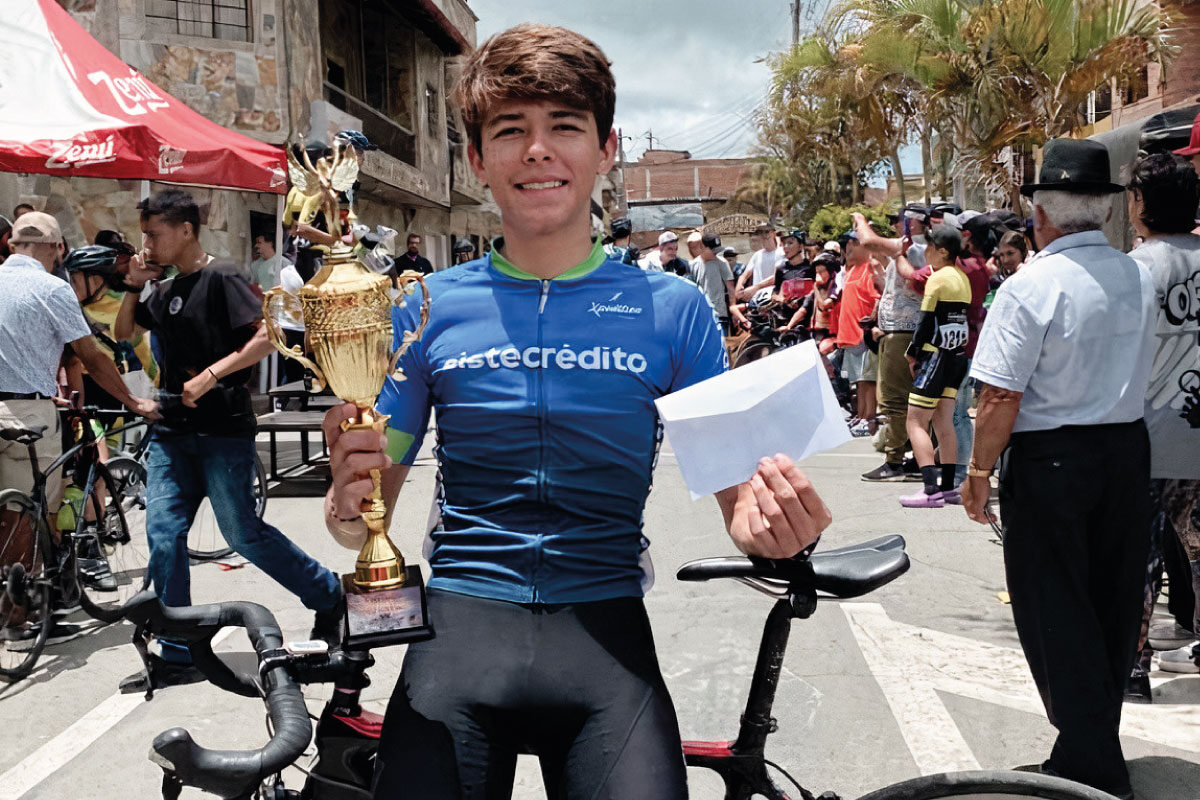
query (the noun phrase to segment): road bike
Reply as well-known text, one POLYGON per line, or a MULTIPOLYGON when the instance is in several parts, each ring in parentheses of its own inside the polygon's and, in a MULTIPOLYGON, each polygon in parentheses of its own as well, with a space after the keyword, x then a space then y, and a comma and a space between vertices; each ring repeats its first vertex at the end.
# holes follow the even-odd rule
POLYGON ((764 303, 748 306, 744 314, 749 327, 726 338, 726 345, 731 368, 737 368, 761 359, 772 353, 803 341, 808 333, 800 329, 783 332, 776 330, 788 322, 795 310, 789 305, 772 299, 764 303))
POLYGON ((37 443, 46 434, 47 426, 0 430, 0 438, 27 447, 33 480, 32 493, 11 489, 0 490, 0 678, 14 682, 28 675, 36 664, 53 625, 53 615, 80 607, 94 618, 107 623, 120 619, 127 601, 148 584, 148 553, 144 537, 132 537, 120 502, 104 503, 106 492, 120 491, 121 483, 99 459, 92 421, 105 414, 93 406, 67 411, 67 427, 79 430, 79 441, 51 463, 44 472, 38 469, 37 443), (62 470, 66 479, 65 504, 51 512, 47 488, 49 478, 62 470))
MULTIPOLYGON (((150 759, 163 770, 162 797, 174 800, 187 785, 229 800, 367 800, 382 723, 381 716, 363 709, 358 701, 374 659, 366 649, 327 648, 323 642, 285 643, 274 617, 262 606, 242 601, 187 608, 164 608, 149 591, 133 600, 125 614, 135 625, 134 642, 151 670, 147 644, 151 634, 187 640, 196 666, 219 688, 241 695, 265 700, 271 738, 263 748, 247 751, 215 751, 200 747, 183 727, 167 730, 154 739, 150 759), (237 673, 213 653, 210 642, 219 629, 229 626, 245 627, 258 658, 259 670, 254 676, 237 673), (332 683, 335 688, 314 729, 301 690, 302 685, 332 683), (296 761, 312 743, 317 755, 300 790, 287 788, 281 772, 296 761)), ((764 755, 766 740, 780 728, 771 712, 793 620, 810 618, 821 599, 860 597, 898 578, 910 566, 901 536, 891 536, 813 555, 810 559, 774 561, 741 557, 706 558, 683 565, 678 578, 692 582, 731 577, 775 599, 766 621, 737 737, 730 741, 686 741, 681 744, 688 766, 713 770, 723 779, 726 800, 841 800, 834 792, 814 794, 764 755), (790 784, 786 790, 775 782, 772 771, 790 784)), ((1111 795, 1059 778, 1017 771, 977 771, 926 776, 898 783, 867 794, 859 800, 902 800, 1040 798, 1047 800, 1116 800, 1111 795)))
MULTIPOLYGON (((144 530, 146 505, 146 458, 155 423, 140 420, 115 430, 110 435, 125 433, 134 428, 144 428, 143 434, 130 449, 117 450, 107 463, 109 469, 118 479, 122 490, 118 499, 132 528, 144 530)), ((221 534, 209 500, 205 497, 198 508, 188 534, 187 547, 189 558, 194 562, 206 562, 218 560, 228 556, 234 552, 221 534)), ((266 509, 268 484, 265 468, 259 456, 255 453, 253 490, 256 516, 261 520, 266 509)), ((160 403, 178 401, 183 395, 159 393, 160 403)))

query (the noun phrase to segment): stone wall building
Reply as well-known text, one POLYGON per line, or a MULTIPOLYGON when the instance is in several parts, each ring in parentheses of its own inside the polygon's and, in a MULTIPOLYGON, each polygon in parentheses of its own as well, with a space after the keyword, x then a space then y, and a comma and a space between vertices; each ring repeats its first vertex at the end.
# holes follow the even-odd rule
MULTIPOLYGON (((458 59, 475 47, 475 16, 463 0, 58 0, 96 39, 167 92, 216 123, 265 142, 282 145, 302 134, 311 142, 326 143, 339 128, 361 129, 382 149, 368 153, 363 166, 357 211, 360 221, 423 235, 425 255, 439 268, 450 264, 453 236, 469 236, 478 244, 499 233, 499 219, 489 194, 468 168, 461 126, 448 101, 458 59)), ((0 211, 8 212, 19 201, 56 214, 72 247, 82 245, 102 228, 117 228, 139 242, 136 204, 145 188, 140 182, 0 175, 0 211)), ((275 230, 276 195, 192 188, 206 213, 203 242, 210 251, 249 264, 253 233, 275 230)))

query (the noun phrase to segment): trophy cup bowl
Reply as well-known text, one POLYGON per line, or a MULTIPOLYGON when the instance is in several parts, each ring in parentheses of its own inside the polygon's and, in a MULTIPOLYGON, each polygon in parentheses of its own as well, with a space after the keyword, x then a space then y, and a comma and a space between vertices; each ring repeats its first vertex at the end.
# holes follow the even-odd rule
MULTIPOLYGON (((311 359, 298 347, 286 347, 274 313, 281 304, 294 310, 295 298, 279 287, 264 295, 263 307, 269 338, 280 353, 303 364, 315 374, 314 391, 320 391, 327 385, 338 398, 356 405, 356 418, 342 422, 342 431, 371 430, 383 436, 388 418, 375 410, 375 404, 385 381, 407 345, 418 337, 421 331, 407 335, 405 344, 393 354, 392 309, 395 303, 388 292, 392 280, 367 270, 345 244, 334 245, 325 265, 299 292, 299 303, 311 359)), ((356 560, 355 572, 342 578, 347 601, 347 643, 366 646, 408 641, 430 635, 425 611, 424 588, 419 566, 406 566, 403 557, 386 533, 387 509, 381 495, 380 470, 370 470, 374 490, 362 503, 362 513, 369 534, 356 560)), ((428 298, 426 294, 421 323, 427 318, 428 298)))

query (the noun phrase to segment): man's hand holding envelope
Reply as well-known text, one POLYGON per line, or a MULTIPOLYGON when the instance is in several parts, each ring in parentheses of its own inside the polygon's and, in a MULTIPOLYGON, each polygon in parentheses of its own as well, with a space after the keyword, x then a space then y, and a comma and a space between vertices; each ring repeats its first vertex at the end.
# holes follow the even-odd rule
POLYGON ((750 555, 777 558, 792 557, 814 543, 833 518, 813 485, 793 462, 837 446, 851 439, 816 347, 807 342, 656 400, 656 404, 684 477, 694 498, 714 493, 722 509, 729 534, 739 549, 750 555))

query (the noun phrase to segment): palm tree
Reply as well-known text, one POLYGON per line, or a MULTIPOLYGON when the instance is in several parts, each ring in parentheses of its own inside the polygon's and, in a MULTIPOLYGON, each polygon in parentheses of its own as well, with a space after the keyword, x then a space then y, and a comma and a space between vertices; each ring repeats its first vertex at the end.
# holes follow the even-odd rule
POLYGON ((778 134, 803 145, 803 154, 795 153, 816 168, 815 172, 827 172, 833 198, 810 198, 813 209, 832 200, 859 202, 865 178, 883 159, 891 159, 902 181, 897 150, 902 141, 902 119, 912 111, 902 80, 864 67, 858 61, 859 45, 847 39, 834 39, 818 34, 805 39, 792 49, 769 60, 773 71, 772 91, 760 125, 760 141, 766 142, 778 134), (842 185, 848 187, 844 197, 839 197, 842 185))
POLYGON ((1020 197, 1000 157, 1006 147, 1043 144, 1050 138, 1068 135, 1082 126, 1081 109, 1089 93, 1116 77, 1132 76, 1147 59, 1165 60, 1174 54, 1168 35, 1169 18, 1153 4, 1140 5, 1132 0, 844 0, 832 13, 829 24, 860 38, 859 62, 883 73, 902 76, 918 87, 915 102, 928 121, 945 120, 962 168, 974 169, 986 180, 1007 190, 1015 207, 1020 197))

